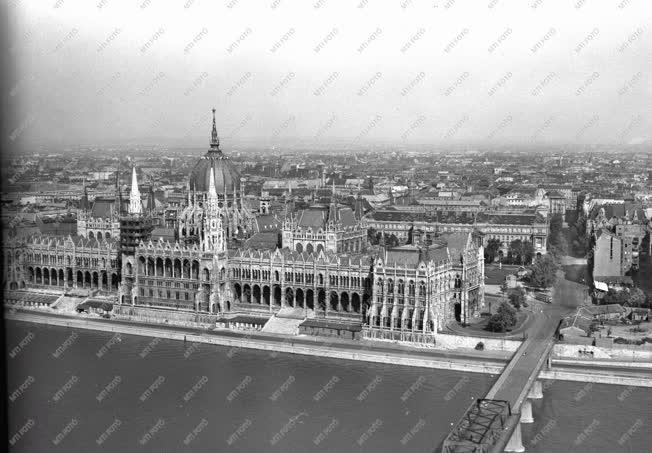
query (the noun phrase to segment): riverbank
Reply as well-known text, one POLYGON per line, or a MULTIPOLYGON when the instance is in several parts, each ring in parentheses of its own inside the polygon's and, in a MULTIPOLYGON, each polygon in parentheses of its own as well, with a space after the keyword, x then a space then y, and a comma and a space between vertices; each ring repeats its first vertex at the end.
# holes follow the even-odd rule
POLYGON ((420 351, 371 345, 367 342, 354 346, 341 342, 329 341, 328 339, 299 337, 293 338, 275 338, 249 334, 208 330, 200 331, 196 329, 177 327, 144 325, 139 323, 117 322, 95 319, 69 317, 42 312, 36 313, 21 311, 5 312, 6 319, 11 320, 116 333, 160 338, 195 343, 206 343, 234 348, 233 353, 242 348, 351 360, 429 368, 489 374, 500 374, 506 363, 506 359, 498 358, 480 358, 458 353, 428 350, 420 351))
MULTIPOLYGON (((5 318, 10 320, 131 335, 161 338, 192 343, 205 343, 233 348, 228 354, 235 354, 241 349, 252 349, 295 354, 416 367, 498 375, 502 373, 508 361, 507 352, 492 352, 490 357, 482 357, 487 351, 460 351, 410 348, 399 345, 388 345, 383 342, 362 341, 354 343, 324 338, 301 336, 286 338, 261 333, 200 329, 176 326, 152 325, 135 322, 81 318, 50 313, 10 310, 5 312, 5 318)), ((579 363, 560 362, 553 360, 553 368, 542 370, 538 378, 544 379, 652 387, 652 375, 647 367, 615 361, 607 366, 604 360, 583 360, 579 363), (576 370, 572 365, 579 366, 576 370)))

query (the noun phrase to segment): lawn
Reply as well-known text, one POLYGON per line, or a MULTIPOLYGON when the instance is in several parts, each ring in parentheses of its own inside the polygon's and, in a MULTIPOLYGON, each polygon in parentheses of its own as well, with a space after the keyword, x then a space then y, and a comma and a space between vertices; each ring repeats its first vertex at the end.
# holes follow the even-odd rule
POLYGON ((600 326, 601 330, 602 336, 606 338, 608 329, 611 329, 611 337, 615 338, 619 337, 631 340, 640 340, 646 337, 652 337, 652 323, 648 322, 642 322, 638 325, 634 324, 628 325, 624 324, 600 326))
POLYGON ((520 266, 516 265, 503 265, 501 270, 498 264, 491 264, 485 266, 485 284, 490 285, 500 285, 505 281, 505 277, 509 274, 515 274, 518 270, 520 266))

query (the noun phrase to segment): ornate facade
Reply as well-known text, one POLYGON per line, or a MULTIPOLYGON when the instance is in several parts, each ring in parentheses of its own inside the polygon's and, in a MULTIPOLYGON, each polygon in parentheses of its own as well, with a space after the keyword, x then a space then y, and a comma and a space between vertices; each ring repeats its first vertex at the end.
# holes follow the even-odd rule
POLYGON ((97 290, 109 292, 117 292, 120 281, 120 271, 118 261, 118 243, 116 239, 88 239, 78 236, 74 239, 70 236, 66 238, 34 235, 27 238, 13 238, 5 246, 5 259, 10 265, 11 272, 8 279, 8 288, 15 289, 28 287, 35 288, 58 288, 62 290, 70 290, 75 288, 97 290))
POLYGON ((147 235, 149 214, 143 210, 135 167, 133 171, 128 212, 120 216, 120 237, 93 234, 95 239, 34 237, 22 242, 17 240, 5 247, 5 280, 10 288, 49 286, 107 291, 117 296, 118 309, 153 309, 158 313, 181 313, 201 315, 204 320, 239 315, 267 319, 283 310, 310 320, 312 332, 322 332, 340 326, 358 333, 364 325, 368 336, 409 340, 419 335, 430 337, 452 319, 464 322, 480 313, 483 303, 483 252, 470 233, 449 234, 439 237, 434 244, 370 250, 367 243, 367 227, 361 209, 338 205, 334 192, 329 205, 314 205, 287 218, 282 229, 282 247, 271 250, 236 247, 234 238, 247 236, 252 218, 241 204, 241 180, 220 149, 214 119, 210 149, 193 170, 189 184, 194 190, 177 221, 178 241, 153 241, 147 235))
POLYGON ((77 234, 85 238, 93 239, 96 238, 118 238, 120 233, 120 217, 122 209, 122 200, 120 192, 118 172, 116 172, 115 198, 96 198, 91 205, 88 199, 88 195, 85 183, 84 184, 84 191, 77 214, 77 234))
POLYGON ((411 339, 409 334, 414 333, 430 334, 442 329, 446 324, 454 320, 466 323, 472 317, 479 316, 484 304, 484 266, 483 247, 476 245, 470 233, 460 233, 444 236, 433 246, 408 245, 386 250, 374 263, 371 305, 368 315, 368 325, 372 337, 388 338, 397 339, 411 339))

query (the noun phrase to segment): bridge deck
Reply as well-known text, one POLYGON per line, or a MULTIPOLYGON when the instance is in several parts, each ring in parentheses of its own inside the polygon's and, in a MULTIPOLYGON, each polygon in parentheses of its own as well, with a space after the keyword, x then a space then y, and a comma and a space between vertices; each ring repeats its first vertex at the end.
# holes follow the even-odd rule
POLYGON ((472 418, 477 410, 473 405, 469 408, 453 431, 447 436, 442 445, 442 452, 449 453, 502 451, 513 431, 518 424, 521 404, 528 395, 531 387, 545 363, 553 344, 553 334, 559 322, 558 317, 541 312, 531 330, 530 336, 519 348, 483 401, 502 401, 508 403, 507 420, 502 420, 498 417, 483 429, 484 435, 479 437, 477 430, 464 421, 472 418))

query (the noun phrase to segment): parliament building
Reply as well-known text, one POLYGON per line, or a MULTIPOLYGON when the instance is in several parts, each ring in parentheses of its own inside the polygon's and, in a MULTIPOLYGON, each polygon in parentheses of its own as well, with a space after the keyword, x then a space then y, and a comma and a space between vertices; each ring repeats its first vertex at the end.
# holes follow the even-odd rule
POLYGON ((434 342, 435 334, 452 321, 465 322, 484 311, 484 265, 482 240, 472 232, 444 233, 432 240, 394 247, 370 246, 367 241, 368 220, 361 211, 339 203, 334 191, 328 204, 316 204, 297 212, 288 213, 280 229, 281 247, 257 247, 247 239, 254 235, 256 215, 244 205, 243 178, 220 146, 213 109, 213 124, 209 149, 192 170, 187 183, 187 202, 180 207, 175 222, 176 240, 154 239, 151 234, 157 215, 152 192, 143 198, 138 187, 137 169, 133 167, 129 200, 123 200, 116 180, 115 200, 96 200, 91 207, 84 189, 78 216, 78 235, 63 237, 41 235, 9 237, 4 243, 4 289, 16 292, 32 289, 47 289, 70 293, 100 294, 113 299, 113 315, 155 319, 181 319, 217 325, 261 328, 275 316, 300 318, 299 333, 426 342, 434 342))

